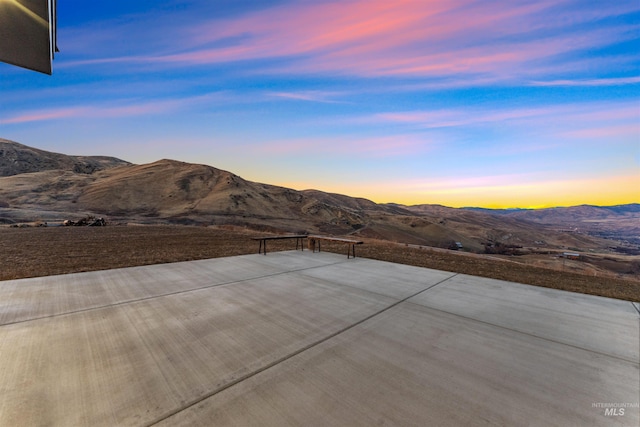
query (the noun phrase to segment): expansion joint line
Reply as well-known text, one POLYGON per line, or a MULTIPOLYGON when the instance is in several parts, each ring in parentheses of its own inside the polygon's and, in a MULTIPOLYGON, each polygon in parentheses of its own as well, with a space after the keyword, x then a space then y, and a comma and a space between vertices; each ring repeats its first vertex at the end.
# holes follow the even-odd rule
POLYGON ((163 293, 146 297, 137 298, 114 302, 112 303, 58 313, 14 321, 0 324, 0 328, 6 326, 53 318, 72 315, 82 313, 111 308, 129 304, 147 301, 159 298, 167 297, 219 287, 237 284, 287 274, 296 273, 302 271, 343 263, 347 261, 341 261, 333 263, 279 272, 238 280, 219 283, 210 284, 203 286, 171 292, 163 293))
POLYGON ((168 419, 175 415, 192 407, 238 384, 272 368, 296 356, 354 328, 390 310, 412 298, 437 286, 459 275, 456 273, 428 287, 406 297, 356 322, 329 335, 303 347, 292 353, 274 361, 256 370, 238 378, 188 403, 184 406, 174 410, 145 425, 145 427, 150 427, 168 419))
POLYGON ((546 337, 511 327, 505 326, 456 313, 441 309, 423 305, 420 306, 422 307, 449 315, 464 319, 468 321, 475 322, 512 332, 528 336, 545 341, 569 347, 614 359, 638 365, 638 360, 629 359, 623 356, 619 356, 583 347, 573 344, 546 337))

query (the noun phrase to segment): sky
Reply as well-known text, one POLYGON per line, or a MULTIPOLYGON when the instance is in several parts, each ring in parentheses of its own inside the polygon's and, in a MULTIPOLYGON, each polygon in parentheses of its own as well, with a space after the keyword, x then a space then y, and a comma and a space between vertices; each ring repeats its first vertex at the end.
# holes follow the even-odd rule
POLYGON ((58 0, 58 47, 51 76, 0 63, 0 136, 32 147, 74 155, 111 155, 140 165, 165 158, 209 165, 238 174, 245 179, 302 190, 309 188, 367 198, 379 203, 440 204, 453 207, 532 208, 586 204, 607 205, 640 202, 640 1, 526 0, 270 0, 112 0, 105 2, 58 0))

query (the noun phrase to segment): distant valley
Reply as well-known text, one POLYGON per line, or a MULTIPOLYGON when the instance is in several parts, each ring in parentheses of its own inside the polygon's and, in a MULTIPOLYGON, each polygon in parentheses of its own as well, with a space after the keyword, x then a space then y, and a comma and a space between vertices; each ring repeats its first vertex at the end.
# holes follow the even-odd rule
POLYGON ((301 191, 246 180, 230 172, 206 165, 193 164, 167 159, 141 165, 106 156, 72 156, 40 150, 0 138, 0 224, 7 226, 30 223, 58 224, 67 219, 76 219, 89 215, 106 218, 108 224, 178 224, 243 227, 270 232, 321 233, 384 240, 410 245, 421 245, 480 253, 517 254, 524 255, 547 251, 575 251, 640 254, 640 204, 607 207, 586 206, 533 210, 494 210, 471 208, 456 209, 438 205, 406 206, 392 203, 378 204, 366 199, 314 190, 301 191))

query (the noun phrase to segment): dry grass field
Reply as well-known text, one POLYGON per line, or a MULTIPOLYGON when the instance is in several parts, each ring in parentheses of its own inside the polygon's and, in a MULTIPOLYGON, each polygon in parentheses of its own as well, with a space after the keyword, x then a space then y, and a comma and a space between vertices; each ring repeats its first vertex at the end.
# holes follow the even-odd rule
MULTIPOLYGON (((179 226, 133 226, 81 227, 0 228, 0 280, 5 280, 162 263, 257 253, 258 243, 250 239, 263 234, 253 231, 225 228, 179 226)), ((374 240, 366 240, 364 245, 357 247, 357 255, 374 259, 487 277, 552 288, 635 301, 640 301, 640 280, 626 278, 594 276, 545 268, 469 254, 451 253, 447 251, 423 249, 374 240)), ((269 241, 269 251, 294 249, 295 241, 269 241)), ((323 250, 347 254, 343 244, 323 244, 323 250)))

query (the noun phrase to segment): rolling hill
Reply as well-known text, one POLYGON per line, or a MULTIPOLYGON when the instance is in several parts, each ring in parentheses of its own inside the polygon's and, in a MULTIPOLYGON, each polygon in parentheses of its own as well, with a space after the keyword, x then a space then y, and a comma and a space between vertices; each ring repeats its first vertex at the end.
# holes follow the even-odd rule
POLYGON ((127 162, 113 157, 99 156, 70 156, 46 151, 26 146, 15 142, 0 138, 0 177, 16 175, 25 173, 38 172, 49 170, 61 170, 84 174, 90 174, 96 171, 118 166, 131 164, 127 162))
POLYGON ((378 204, 366 199, 314 190, 301 191, 246 180, 230 172, 206 165, 192 164, 166 159, 143 165, 136 165, 110 157, 88 156, 71 156, 43 151, 6 140, 0 140, 0 223, 7 224, 38 221, 59 222, 88 215, 103 216, 111 223, 230 225, 275 232, 303 232, 358 236, 411 244, 450 248, 458 241, 466 251, 482 252, 486 246, 499 244, 520 247, 580 248, 587 250, 611 246, 603 235, 567 231, 565 224, 578 218, 581 224, 612 225, 622 217, 633 228, 640 216, 636 207, 610 209, 593 207, 576 210, 495 212, 483 210, 455 209, 437 205, 406 206, 395 204, 378 204))
POLYGON ((540 209, 495 210, 483 209, 470 209, 476 212, 481 212, 493 215, 498 215, 502 218, 510 218, 524 220, 565 232, 581 233, 621 241, 635 245, 640 245, 640 203, 612 206, 600 206, 586 205, 540 209))

